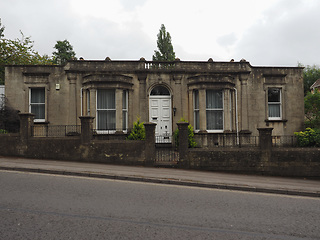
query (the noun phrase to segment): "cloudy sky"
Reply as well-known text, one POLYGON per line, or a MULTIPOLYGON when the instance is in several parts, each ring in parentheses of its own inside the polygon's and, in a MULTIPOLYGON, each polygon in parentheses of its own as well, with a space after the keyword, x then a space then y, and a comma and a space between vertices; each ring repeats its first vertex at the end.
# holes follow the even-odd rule
POLYGON ((88 60, 104 60, 107 56, 114 60, 137 60, 141 57, 151 60, 154 52, 157 48, 156 41, 161 24, 164 24, 167 30, 171 35, 176 56, 185 61, 206 61, 210 58, 216 61, 224 61, 245 59, 255 66, 296 66, 298 62, 307 65, 320 64, 320 0, 188 0, 57 0, 0 0, 0 17, 5 28, 5 37, 12 39, 20 37, 20 30, 34 41, 34 49, 41 54, 52 54, 56 41, 67 39, 73 47, 78 57, 83 57, 88 60))

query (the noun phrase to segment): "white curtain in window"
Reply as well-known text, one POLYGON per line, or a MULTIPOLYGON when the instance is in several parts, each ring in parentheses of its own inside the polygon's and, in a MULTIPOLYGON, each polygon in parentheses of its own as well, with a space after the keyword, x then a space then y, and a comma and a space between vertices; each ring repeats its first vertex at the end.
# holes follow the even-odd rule
POLYGON ((114 110, 98 110, 98 130, 115 130, 116 128, 116 121, 115 123, 116 115, 116 111, 114 110))
POLYGON ((269 113, 269 117, 272 118, 279 118, 281 117, 280 112, 280 104, 269 104, 268 109, 269 113))
POLYGON ((43 88, 35 88, 31 89, 30 105, 31 109, 31 113, 35 114, 35 119, 45 119, 45 89, 43 88))
POLYGON ((127 130, 128 114, 128 91, 124 90, 123 92, 122 101, 122 126, 123 130, 127 130))
POLYGON ((207 113, 207 130, 223 130, 223 111, 221 110, 207 110, 206 115, 207 113))
POLYGON ((268 91, 268 117, 271 118, 281 118, 281 89, 277 88, 269 88, 268 91))
POLYGON ((199 91, 197 90, 195 91, 194 92, 194 124, 195 130, 199 130, 200 128, 200 124, 199 107, 199 91))
POLYGON ((223 130, 223 95, 222 91, 208 90, 206 92, 206 110, 207 130, 223 130))
POLYGON ((115 96, 115 90, 98 90, 97 93, 97 109, 98 129, 101 130, 115 130, 116 128, 116 117, 115 96))

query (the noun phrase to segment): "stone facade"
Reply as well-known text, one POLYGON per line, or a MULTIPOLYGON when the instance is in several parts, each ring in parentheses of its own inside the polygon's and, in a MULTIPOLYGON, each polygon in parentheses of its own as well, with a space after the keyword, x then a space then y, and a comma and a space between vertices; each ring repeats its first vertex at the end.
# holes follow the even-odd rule
POLYGON ((273 134, 278 136, 291 135, 295 132, 303 129, 304 117, 303 84, 302 67, 255 67, 245 60, 238 62, 215 62, 210 59, 206 62, 191 62, 178 60, 174 62, 155 62, 147 61, 142 58, 138 61, 112 61, 108 58, 104 61, 93 61, 81 60, 71 61, 63 66, 7 66, 5 72, 5 86, 8 105, 22 112, 31 112, 35 114, 35 124, 64 125, 80 125, 80 116, 89 116, 94 117, 92 124, 97 133, 118 133, 130 129, 138 118, 144 122, 153 122, 157 124, 156 135, 166 136, 172 134, 181 118, 188 120, 194 127, 195 131, 202 138, 202 145, 206 146, 206 136, 217 134, 248 134, 252 136, 259 136, 258 128, 273 128, 273 134))

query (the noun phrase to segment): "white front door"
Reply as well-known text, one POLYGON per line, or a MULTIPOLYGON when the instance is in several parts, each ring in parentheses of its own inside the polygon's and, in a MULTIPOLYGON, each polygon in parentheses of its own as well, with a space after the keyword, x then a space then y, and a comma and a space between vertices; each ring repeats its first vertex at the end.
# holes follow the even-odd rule
POLYGON ((169 96, 150 96, 149 103, 149 110, 150 122, 156 123, 155 136, 156 134, 156 142, 161 143, 167 143, 171 142, 172 131, 171 116, 171 97, 169 96))

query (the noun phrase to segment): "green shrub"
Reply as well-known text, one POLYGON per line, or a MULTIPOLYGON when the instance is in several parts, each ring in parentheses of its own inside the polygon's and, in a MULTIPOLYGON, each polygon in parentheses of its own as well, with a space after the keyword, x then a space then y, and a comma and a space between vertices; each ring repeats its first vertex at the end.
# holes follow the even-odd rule
POLYGON ((306 128, 306 130, 305 131, 297 132, 294 133, 297 138, 298 142, 298 146, 303 147, 310 147, 314 146, 319 147, 320 145, 320 129, 316 129, 306 128))
POLYGON ((145 140, 145 129, 142 121, 140 124, 140 118, 138 118, 136 122, 134 122, 132 131, 130 133, 128 137, 127 138, 127 139, 132 140, 145 140))
MULTIPOLYGON (((189 148, 193 148, 197 146, 197 144, 194 139, 194 130, 191 124, 189 124, 188 127, 188 146, 189 148)), ((178 146, 179 146, 179 129, 176 129, 174 133, 174 137, 175 145, 178 146)), ((179 122, 187 122, 187 123, 189 122, 182 118, 181 118, 179 122)))
POLYGON ((8 131, 4 129, 0 129, 0 134, 7 134, 8 132, 8 131))

